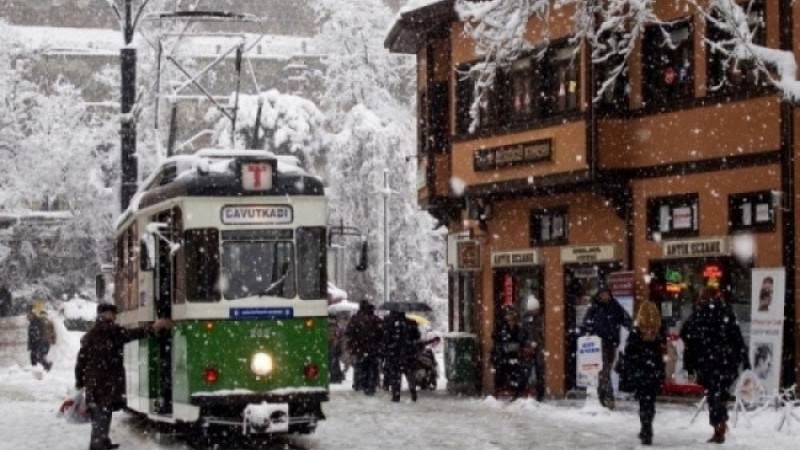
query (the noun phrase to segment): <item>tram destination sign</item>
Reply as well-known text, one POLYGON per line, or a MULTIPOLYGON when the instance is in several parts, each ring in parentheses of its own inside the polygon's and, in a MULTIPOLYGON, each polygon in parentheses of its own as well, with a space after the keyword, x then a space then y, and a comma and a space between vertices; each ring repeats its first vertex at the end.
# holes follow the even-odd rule
POLYGON ((292 307, 250 307, 248 308, 231 308, 229 311, 229 318, 236 320, 272 319, 290 319, 294 317, 294 312, 292 307))
POLYGON ((221 216, 222 223, 228 225, 278 225, 291 224, 293 221, 293 211, 291 206, 285 205, 227 205, 222 208, 221 216))

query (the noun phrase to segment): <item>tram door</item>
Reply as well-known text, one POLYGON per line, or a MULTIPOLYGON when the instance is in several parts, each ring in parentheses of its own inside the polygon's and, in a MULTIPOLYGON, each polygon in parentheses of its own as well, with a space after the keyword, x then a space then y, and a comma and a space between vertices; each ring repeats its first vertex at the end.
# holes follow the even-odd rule
POLYGON ((609 274, 620 270, 620 263, 613 262, 611 263, 573 264, 564 266, 564 290, 566 303, 565 314, 565 340, 567 347, 565 362, 565 381, 567 391, 578 387, 576 361, 577 339, 580 335, 580 328, 593 298, 601 284, 608 284, 609 274))
MULTIPOLYGON (((177 208, 157 216, 157 221, 167 225, 161 232, 163 238, 158 238, 157 257, 155 272, 155 308, 157 318, 171 318, 171 307, 175 290, 176 277, 175 260, 170 243, 177 243, 180 239, 182 226, 180 212, 177 208)), ((155 406, 157 414, 172 415, 172 335, 171 330, 163 330, 156 333, 156 351, 157 356, 154 369, 156 386, 155 392, 157 400, 155 406)))

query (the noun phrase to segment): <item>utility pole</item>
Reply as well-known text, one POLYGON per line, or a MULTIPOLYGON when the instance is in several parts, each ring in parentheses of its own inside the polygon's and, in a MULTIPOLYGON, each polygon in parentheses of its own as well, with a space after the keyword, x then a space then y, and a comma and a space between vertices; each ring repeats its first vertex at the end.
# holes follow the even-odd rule
MULTIPOLYGON (((136 152, 136 141, 137 137, 135 117, 131 114, 136 100, 136 75, 137 53, 132 44, 135 25, 135 20, 132 16, 132 0, 124 0, 124 17, 120 17, 123 25, 124 46, 120 51, 121 79, 120 128, 121 160, 121 188, 120 195, 121 211, 126 210, 137 189, 138 179, 138 158, 136 152)), ((143 3, 140 12, 145 7, 143 3)))
POLYGON ((381 192, 383 199, 383 241, 384 246, 383 253, 383 266, 384 270, 383 283, 383 293, 384 303, 389 302, 389 268, 390 264, 389 247, 389 234, 388 230, 389 222, 389 212, 388 203, 392 193, 391 189, 389 187, 388 177, 389 173, 389 169, 384 169, 384 184, 383 189, 381 192))

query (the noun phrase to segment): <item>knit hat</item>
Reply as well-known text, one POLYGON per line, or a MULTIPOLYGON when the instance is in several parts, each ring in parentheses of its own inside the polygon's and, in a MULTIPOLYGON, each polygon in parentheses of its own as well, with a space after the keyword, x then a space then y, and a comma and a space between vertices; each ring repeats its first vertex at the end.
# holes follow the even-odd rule
POLYGON ((105 312, 111 312, 115 314, 119 313, 118 312, 116 305, 112 304, 104 303, 102 303, 97 305, 97 314, 99 315, 105 312))
POLYGON ((636 327, 639 329, 644 339, 648 341, 651 341, 656 339, 661 328, 661 318, 657 306, 651 300, 645 300, 640 307, 637 314, 635 322, 636 327))

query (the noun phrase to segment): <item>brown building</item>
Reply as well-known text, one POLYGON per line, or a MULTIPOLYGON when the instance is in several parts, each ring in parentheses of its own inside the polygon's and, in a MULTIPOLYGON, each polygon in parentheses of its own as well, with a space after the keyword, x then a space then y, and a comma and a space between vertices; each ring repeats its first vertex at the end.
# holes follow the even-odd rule
MULTIPOLYGON (((477 335, 480 387, 489 394, 494 390, 490 361, 491 337, 500 308, 508 303, 524 311, 527 295, 536 295, 544 310, 547 392, 560 397, 576 387, 575 346, 578 326, 598 285, 633 279, 631 295, 621 303, 632 311, 646 297, 656 302, 674 338, 703 285, 717 282, 730 297, 747 341, 751 336, 754 269, 773 269, 785 279, 782 346, 782 385, 789 386, 797 379, 797 245, 795 166, 800 115, 774 89, 753 80, 754 69, 746 63, 734 67, 708 49, 703 36, 720 34, 685 2, 658 2, 660 18, 673 21, 668 29, 676 48, 667 48, 657 27, 648 27, 622 79, 596 103, 592 101, 608 67, 589 64, 586 46, 576 50, 568 40, 573 32, 570 14, 551 18, 551 41, 543 59, 528 54, 498 73, 498 81, 480 102, 476 128, 470 129, 473 82, 462 73, 478 60, 450 0, 441 0, 400 14, 385 42, 390 51, 417 55, 419 133, 419 203, 449 229, 450 330, 477 335)), ((750 16, 764 24, 756 40, 770 47, 799 50, 796 11, 783 0, 754 2, 750 16)), ((677 357, 671 360, 664 389, 692 393, 677 357)), ((541 24, 531 20, 528 37, 535 44, 541 24)))

